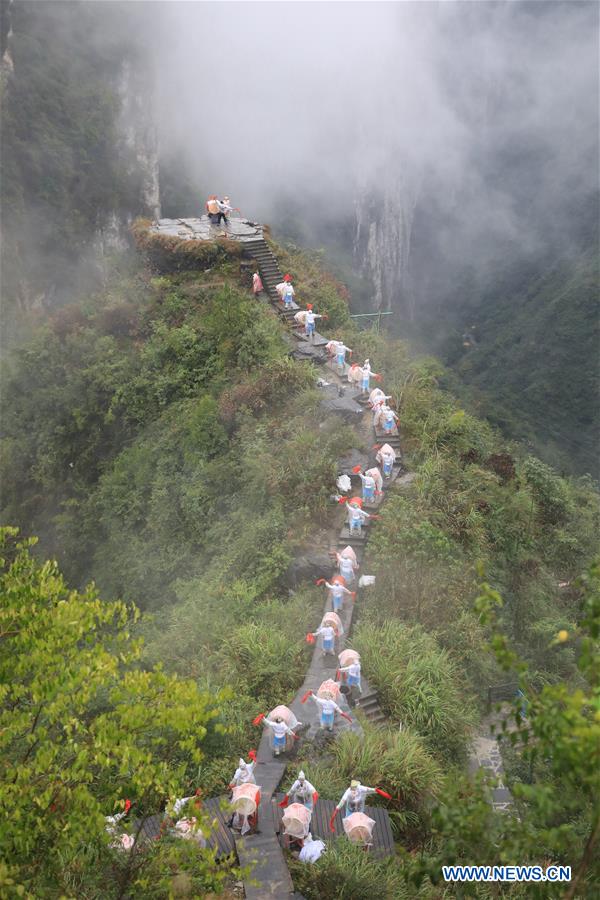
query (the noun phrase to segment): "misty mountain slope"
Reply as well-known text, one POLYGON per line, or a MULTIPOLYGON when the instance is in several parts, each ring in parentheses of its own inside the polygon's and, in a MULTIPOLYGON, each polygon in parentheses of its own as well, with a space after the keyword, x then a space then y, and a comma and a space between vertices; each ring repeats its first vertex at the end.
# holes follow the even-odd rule
MULTIPOLYGON (((145 638, 144 663, 162 662, 167 672, 182 673, 210 691, 227 690, 218 729, 206 736, 202 764, 180 776, 185 796, 200 784, 206 796, 224 793, 239 756, 256 743, 254 716, 295 695, 307 666, 306 632, 318 625, 323 606, 323 587, 289 577, 291 560, 316 550, 341 510, 332 499, 338 460, 352 448, 366 455, 371 448, 354 429, 324 412, 313 366, 288 359, 282 324, 250 291, 250 268, 223 243, 207 247, 213 257, 210 269, 158 273, 142 264, 117 272, 104 290, 54 314, 12 358, 3 401, 2 481, 4 518, 42 536, 41 554, 56 556, 79 584, 93 577, 107 599, 119 595, 153 614, 135 630, 145 638)), ((369 357, 401 409, 403 457, 416 476, 408 489, 394 491, 380 511, 364 566, 377 580, 367 595, 357 597, 366 678, 373 672, 388 687, 389 730, 366 728, 361 743, 332 742, 332 757, 323 762, 322 748, 299 745, 307 757, 292 762, 285 784, 300 763, 326 799, 338 800, 350 777, 393 786, 398 838, 406 848, 431 851, 431 806, 450 794, 468 754, 468 724, 488 685, 505 678, 490 655, 486 630, 472 604, 479 591, 476 563, 483 562, 488 580, 503 593, 502 626, 531 666, 534 685, 578 679, 574 649, 552 641, 558 629, 576 630, 580 611, 578 589, 559 587, 584 569, 595 547, 598 496, 585 480, 563 479, 538 460, 524 456, 484 421, 466 413, 450 393, 440 389, 441 366, 433 359, 416 359, 404 342, 355 328, 340 313, 344 292, 311 255, 271 243, 277 259, 330 317, 323 330, 350 343, 357 358, 369 357), (380 653, 384 636, 394 652, 380 653)), ((585 798, 566 796, 559 779, 553 784, 552 823, 560 823, 563 842, 552 858, 574 857, 588 812, 585 798)), ((353 866, 349 861, 336 871, 335 885, 354 890, 353 866)), ((401 894, 404 860, 392 863, 384 878, 401 894)), ((328 876, 315 867, 318 896, 327 896, 328 876)), ((376 871, 364 853, 367 883, 376 871)))
POLYGON ((445 342, 443 354, 461 381, 475 392, 477 408, 511 436, 530 441, 543 458, 569 471, 589 472, 598 477, 598 449, 600 433, 599 397, 600 375, 598 352, 600 336, 598 309, 600 285, 597 253, 591 250, 576 258, 557 263, 542 274, 527 268, 511 269, 490 286, 457 304, 456 315, 460 317, 465 332, 475 335, 476 345, 465 349, 459 334, 445 342))

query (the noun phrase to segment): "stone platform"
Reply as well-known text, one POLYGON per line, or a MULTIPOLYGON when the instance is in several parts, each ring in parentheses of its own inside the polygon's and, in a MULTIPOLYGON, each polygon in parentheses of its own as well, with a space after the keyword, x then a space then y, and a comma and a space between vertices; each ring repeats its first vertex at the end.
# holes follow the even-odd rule
POLYGON ((183 240, 200 240, 211 241, 219 236, 226 235, 229 239, 242 242, 254 241, 263 238, 263 228, 261 224, 251 222, 245 219, 231 217, 227 223, 217 226, 212 224, 206 214, 198 218, 162 219, 154 221, 148 230, 153 233, 171 237, 177 237, 183 240))

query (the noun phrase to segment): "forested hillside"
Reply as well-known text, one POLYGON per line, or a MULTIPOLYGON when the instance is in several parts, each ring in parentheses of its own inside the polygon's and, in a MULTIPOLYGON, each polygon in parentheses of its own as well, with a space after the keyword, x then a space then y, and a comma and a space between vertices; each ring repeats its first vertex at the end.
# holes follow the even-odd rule
POLYGON ((452 291, 445 296, 435 322, 427 321, 427 342, 457 375, 453 383, 472 407, 502 429, 505 434, 529 444, 536 454, 563 472, 590 473, 597 479, 600 436, 599 404, 600 384, 598 305, 600 286, 597 229, 587 229, 584 242, 565 256, 525 259, 518 263, 509 257, 482 279, 467 271, 452 291))
MULTIPOLYGON (((303 636, 318 619, 322 592, 289 578, 290 563, 331 526, 338 512, 331 500, 339 458, 350 448, 367 449, 362 436, 333 417, 324 418, 313 366, 291 360, 279 323, 249 292, 246 271, 226 244, 214 246, 200 269, 160 275, 126 255, 107 288, 55 313, 11 362, 5 383, 3 462, 3 519, 40 538, 40 558, 56 557, 74 586, 93 578, 106 601, 120 596, 154 615, 134 628, 145 637, 144 664, 160 663, 211 695, 222 689, 217 730, 204 737, 201 768, 184 770, 179 788, 186 794, 200 783, 206 797, 224 791, 236 760, 253 742, 252 717, 295 694, 308 658, 303 636)), ((598 498, 589 480, 564 479, 467 412, 438 383, 445 373, 435 360, 414 358, 402 342, 354 329, 344 313, 344 292, 307 254, 272 247, 307 296, 322 297, 320 309, 331 312, 332 332, 375 361, 399 407, 407 464, 417 474, 413 485, 388 501, 374 535, 369 564, 378 581, 362 610, 354 639, 363 656, 365 674, 379 688, 390 730, 365 729, 364 744, 347 734, 334 746, 335 768, 306 744, 300 760, 325 796, 336 800, 347 778, 357 774, 366 784, 384 778, 400 798, 392 803, 400 846, 434 853, 421 871, 410 865, 385 871, 390 890, 412 892, 405 879, 429 879, 439 853, 447 858, 450 836, 481 812, 477 793, 465 808, 453 798, 489 684, 506 678, 487 646, 491 621, 474 610, 481 568, 505 599, 498 624, 527 663, 531 700, 558 682, 584 688, 585 676, 577 670, 578 640, 556 643, 556 633, 579 634, 583 588, 574 579, 587 568, 595 548, 598 498), (436 807, 443 813, 443 843, 431 845, 436 807)), ((511 774, 524 826, 512 822, 510 840, 525 847, 525 830, 533 828, 553 860, 577 858, 594 816, 583 770, 573 773, 582 793, 563 797, 561 768, 523 771, 517 760, 511 774), (553 799, 547 811, 528 812, 534 786, 553 799)), ((358 873, 340 850, 309 884, 300 872, 302 889, 334 897, 331 880, 359 878, 354 896, 367 896, 377 863, 358 873)), ((454 848, 455 858, 472 860, 477 848, 465 838, 454 848)))
MULTIPOLYGON (((360 490, 355 464, 375 457, 372 412, 355 398, 346 375, 301 355, 274 297, 252 291, 258 257, 234 237, 208 229, 201 241, 160 234, 146 217, 199 215, 204 192, 231 183, 232 203, 275 212, 260 241, 272 270, 290 273, 297 303, 321 315, 317 329, 352 348, 353 362, 368 358, 397 414, 402 458, 378 499, 358 573, 375 577, 356 587, 345 641, 360 653, 363 681, 376 698, 378 718, 344 704, 350 723, 320 730, 318 714, 281 761, 276 789, 289 790, 300 770, 316 788, 321 801, 338 803, 353 779, 385 790, 369 797, 390 828, 386 857, 336 839, 313 866, 277 849, 305 900, 444 900, 465 896, 596 900, 600 883, 600 570, 598 563, 598 294, 596 199, 582 208, 580 222, 567 237, 558 217, 548 230, 557 242, 534 255, 505 242, 476 271, 448 237, 473 233, 478 221, 463 222, 458 176, 472 173, 470 135, 481 132, 482 161, 505 123, 492 112, 496 85, 510 112, 514 94, 523 105, 514 121, 538 108, 517 79, 501 79, 510 70, 515 38, 526 70, 527 39, 550 35, 559 49, 565 31, 553 27, 554 4, 489 5, 491 20, 501 36, 478 19, 475 3, 463 19, 459 3, 445 38, 439 29, 450 5, 378 4, 378 32, 362 47, 368 4, 348 27, 335 9, 293 31, 285 21, 293 66, 277 61, 281 85, 256 60, 273 59, 268 29, 280 40, 278 14, 293 21, 297 10, 270 9, 257 39, 246 24, 256 28, 262 6, 18 0, 1 6, 2 389, 0 393, 0 897, 63 900, 239 899, 253 881, 227 822, 230 785, 241 758, 263 745, 261 714, 297 700, 320 650, 307 637, 316 635, 347 507, 340 505, 340 471, 355 473, 352 490, 360 490), (410 251, 420 299, 432 295, 411 323, 397 314, 389 330, 359 326, 349 313, 368 308, 374 296, 373 270, 355 271, 357 222, 378 275, 410 251), (572 866, 572 882, 503 885, 444 883, 442 865, 532 864, 572 866), (295 97, 293 68, 324 81, 325 74, 342 86, 339 108, 315 95, 278 139, 256 128, 295 97), (501 812, 493 799, 498 788, 475 748, 502 748, 499 768, 509 801, 501 812), (154 117, 160 109, 153 74, 161 75, 168 138, 160 170, 154 117), (425 224, 417 207, 419 178, 434 198, 425 224), (462 67, 474 33, 486 66, 462 67), (224 831, 234 853, 201 845, 224 831), (186 799, 184 841, 176 826, 176 801, 186 799), (451 93, 466 115, 449 119, 451 93), (505 53, 509 69, 485 68, 505 53), (502 708, 490 706, 489 690, 498 688, 502 708), (330 251, 302 249, 321 241, 330 251)), ((513 195, 544 153, 518 157, 507 128, 506 166, 467 180, 477 209, 512 170, 513 195)), ((545 169, 519 201, 559 209, 563 186, 545 169)), ((559 4, 574 55, 585 31, 584 6, 559 4)), ((259 842, 272 826, 269 799, 259 808, 259 842)), ((563 221, 578 222, 580 193, 563 221)), ((546 49, 537 53, 540 76, 546 76, 546 49)))

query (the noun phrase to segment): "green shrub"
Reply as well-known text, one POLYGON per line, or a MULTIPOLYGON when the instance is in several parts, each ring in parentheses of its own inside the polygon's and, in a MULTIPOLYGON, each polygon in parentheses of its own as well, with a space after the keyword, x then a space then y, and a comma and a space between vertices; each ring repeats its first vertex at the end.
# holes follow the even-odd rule
POLYGON ((169 236, 150 231, 151 221, 146 219, 138 219, 132 224, 131 231, 137 248, 160 273, 167 273, 193 269, 202 269, 216 265, 228 257, 239 258, 243 252, 243 248, 239 241, 234 241, 223 237, 211 241, 182 239, 176 236, 169 236))
POLYGON ((378 690, 382 705, 395 720, 417 731, 434 751, 449 759, 465 757, 471 725, 476 721, 468 689, 448 654, 440 648, 434 638, 424 632, 418 626, 408 627, 399 622, 390 622, 377 627, 366 622, 357 627, 354 637, 354 644, 361 654, 366 675, 378 690))
POLYGON ((305 864, 290 860, 290 866, 296 890, 309 900, 372 900, 375 896, 389 900, 415 900, 419 898, 432 898, 437 895, 429 888, 417 889, 404 883, 400 862, 392 858, 377 859, 342 838, 328 846, 327 850, 314 865, 305 864))

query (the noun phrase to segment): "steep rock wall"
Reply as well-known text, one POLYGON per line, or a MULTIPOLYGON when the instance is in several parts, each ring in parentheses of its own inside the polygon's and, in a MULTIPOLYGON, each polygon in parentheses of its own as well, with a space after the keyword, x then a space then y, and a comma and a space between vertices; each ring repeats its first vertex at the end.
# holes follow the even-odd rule
POLYGON ((385 186, 376 192, 362 185, 358 190, 355 202, 355 219, 354 262, 360 274, 371 280, 373 287, 372 309, 377 310, 397 309, 412 318, 414 311, 408 276, 408 268, 413 224, 419 195, 419 179, 410 178, 401 170, 385 178, 385 186))

